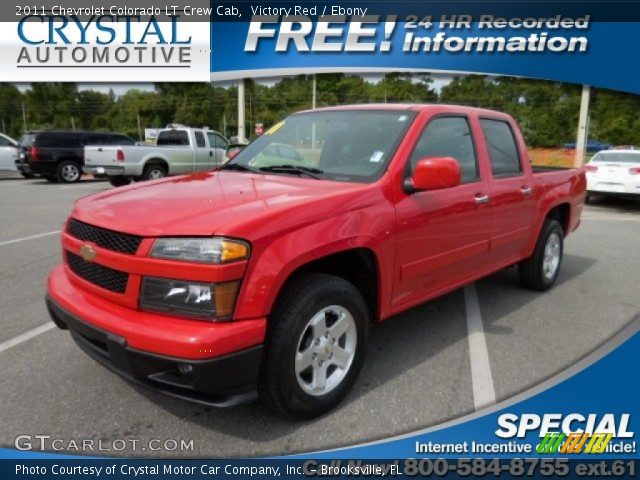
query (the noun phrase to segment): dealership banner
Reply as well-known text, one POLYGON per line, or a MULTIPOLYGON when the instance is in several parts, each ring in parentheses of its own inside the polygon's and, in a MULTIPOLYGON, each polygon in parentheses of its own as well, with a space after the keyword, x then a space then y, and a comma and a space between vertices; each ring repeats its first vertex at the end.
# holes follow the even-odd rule
MULTIPOLYGON (((584 7, 578 13, 573 2, 570 16, 556 13, 567 4, 541 6, 534 17, 505 17, 502 10, 490 2, 482 9, 476 4, 469 9, 478 13, 441 13, 443 8, 431 9, 429 4, 408 3, 397 7, 406 13, 398 14, 394 7, 376 2, 366 6, 354 1, 348 8, 323 3, 307 9, 295 7, 258 7, 248 4, 244 11, 218 8, 212 19, 211 42, 211 79, 218 80, 302 73, 400 71, 463 72, 520 76, 585 84, 638 93, 640 88, 636 79, 640 71, 638 63, 633 61, 637 44, 638 23, 631 18, 604 21, 584 7)), ((464 12, 459 5, 454 12, 464 12)))
MULTIPOLYGON (((118 145, 108 167, 77 171, 91 176, 84 196, 112 167, 122 181, 125 160, 130 160, 128 148, 157 149, 161 144, 149 146, 163 132, 170 136, 183 129, 194 136, 168 148, 191 147, 189 161, 198 162, 197 147, 210 149, 199 158, 211 162, 218 147, 223 162, 214 166, 257 175, 273 167, 234 164, 235 155, 249 154, 261 140, 279 134, 285 138, 292 106, 299 109, 298 93, 292 86, 286 99, 267 91, 282 78, 297 77, 314 86, 303 109, 316 109, 316 79, 323 74, 345 74, 380 81, 388 74, 427 76, 427 87, 434 77, 450 82, 465 75, 481 75, 489 81, 504 77, 550 81, 570 85, 576 89, 558 95, 576 97, 568 142, 590 129, 593 115, 580 111, 580 98, 586 110, 587 87, 640 96, 640 1, 593 2, 558 1, 558 2, 505 1, 340 1, 237 0, 237 1, 198 0, 178 5, 156 0, 116 3, 105 1, 35 1, 32 3, 0 6, 0 82, 16 84, 16 92, 27 92, 37 82, 77 82, 96 90, 121 84, 142 84, 142 92, 136 90, 130 111, 123 109, 135 137, 124 147, 118 145), (199 92, 195 98, 182 97, 159 83, 196 83, 233 93, 221 100, 199 92), (163 113, 174 107, 169 115, 180 114, 201 122, 194 133, 179 118, 166 122, 163 113), (146 125, 144 96, 158 93, 146 125), (202 110, 217 109, 216 124, 203 126, 209 118, 202 110), (248 93, 245 100, 245 85, 265 87, 248 93)), ((194 452, 187 425, 207 422, 184 414, 178 409, 159 407, 155 396, 152 401, 142 394, 137 399, 148 402, 162 424, 164 415, 180 417, 186 426, 184 431, 173 431, 175 438, 127 439, 132 436, 129 427, 119 425, 113 429, 121 434, 97 432, 94 438, 71 436, 45 427, 4 432, 5 443, 0 444, 0 478, 160 479, 353 477, 637 478, 640 458, 640 312, 637 311, 635 298, 610 315, 625 316, 625 324, 602 337, 598 343, 575 351, 583 352, 561 369, 545 369, 550 353, 539 348, 534 365, 522 362, 517 353, 507 359, 512 368, 507 375, 517 375, 519 370, 541 368, 536 382, 483 406, 473 402, 473 384, 464 392, 472 398, 465 412, 395 433, 380 431, 355 441, 342 441, 334 422, 324 424, 323 419, 297 422, 288 418, 277 435, 292 435, 286 449, 273 449, 266 445, 276 437, 268 422, 255 427, 262 434, 256 436, 263 445, 250 445, 253 454, 231 454, 218 443, 194 452), (299 428, 312 425, 309 435, 315 435, 321 445, 313 448, 300 448, 293 438, 299 428)), ((141 246, 162 275, 196 250, 203 255, 218 255, 218 263, 226 263, 213 276, 206 269, 209 258, 188 259, 197 269, 197 284, 169 282, 158 303, 130 322, 143 329, 153 322, 153 315, 175 318, 182 305, 166 307, 161 301, 183 294, 184 304, 197 297, 198 309, 204 301, 228 307, 224 333, 233 342, 241 336, 233 328, 234 303, 242 282, 236 278, 219 280, 225 273, 252 274, 251 254, 259 247, 233 235, 214 237, 219 243, 205 244, 209 238, 200 232, 192 238, 183 232, 209 213, 206 209, 217 202, 230 208, 224 215, 207 217, 233 225, 294 196, 305 197, 318 193, 284 183, 269 188, 287 188, 275 199, 268 196, 257 181, 231 183, 200 191, 210 172, 174 181, 181 197, 172 204, 167 218, 158 220, 148 231, 159 232, 157 244, 146 234, 123 233, 123 242, 139 239, 132 252, 141 246), (237 289, 228 301, 225 291, 208 290, 209 284, 237 289), (175 209, 185 216, 177 221, 170 218, 175 209), (252 195, 251 209, 240 203, 252 195), (227 262, 223 255, 238 255, 227 262), (166 249, 158 247, 165 237, 166 249), (162 228, 172 228, 171 233, 163 233, 162 228), (234 264, 235 259, 244 262, 240 267, 234 264)), ((22 238, 0 237, 0 246, 62 233, 65 247, 88 248, 78 262, 91 263, 103 253, 103 245, 120 226, 132 227, 131 212, 143 212, 137 227, 143 228, 164 194, 145 194, 143 179, 168 185, 168 163, 155 159, 161 177, 147 176, 147 166, 120 185, 130 201, 144 199, 152 207, 124 206, 101 192, 96 201, 113 201, 106 206, 86 206, 84 211, 101 215, 105 224, 98 229, 104 237, 71 238, 67 224, 49 232, 29 231, 22 238), (115 227, 107 226, 107 220, 113 220, 115 227)), ((304 123, 290 135, 296 138, 286 145, 284 140, 272 144, 289 156, 285 165, 275 166, 295 173, 284 178, 317 180, 324 171, 292 163, 329 144, 341 121, 332 119, 324 132, 315 124, 306 132, 304 123)), ((70 110, 70 127, 55 126, 46 119, 29 126, 29 114, 54 113, 58 107, 53 102, 33 107, 30 112, 24 101, 14 101, 13 111, 0 105, 2 116, 14 115, 18 119, 20 135, 36 135, 47 130, 84 130, 74 124, 82 118, 100 117, 106 123, 100 130, 112 133, 101 99, 91 99, 89 113, 70 110)), ((567 297, 579 300, 591 296, 604 303, 605 294, 592 292, 616 288, 615 281, 607 285, 593 284, 575 265, 596 263, 598 269, 608 261, 585 258, 587 248, 573 255, 575 275, 582 282, 572 291, 564 284, 559 304, 567 297)), ((123 300, 116 292, 107 292, 106 299, 87 300, 83 294, 76 296, 85 308, 104 308, 105 318, 116 318, 121 309, 143 307, 125 279, 121 293, 129 296, 123 300)), ((387 133, 389 124, 403 134, 419 134, 418 127, 410 124, 420 113, 399 114, 382 128, 366 130, 363 145, 387 133)), ((84 350, 102 349, 97 355, 107 356, 117 343, 127 355, 123 339, 101 328, 90 331, 97 337, 85 340, 84 350)), ((640 100, 624 104, 625 120, 610 120, 609 116, 600 125, 608 121, 615 136, 617 128, 640 129, 640 100)), ((175 393, 193 378, 192 364, 174 362, 178 372, 162 388, 182 401, 187 394, 175 393)), ((446 357, 446 350, 458 341, 466 342, 466 330, 460 339, 447 333, 437 337, 445 345, 432 354, 443 356, 446 368, 468 368, 471 372, 477 359, 470 353, 462 366, 446 357)), ((534 324, 539 315, 562 326, 569 307, 541 308, 522 314, 534 324)), ((634 228, 628 258, 638 258, 637 207, 629 207, 621 222, 634 228)), ((16 165, 30 155, 40 161, 47 147, 26 146, 10 139, 16 152, 16 165)), ((333 356, 328 326, 324 338, 315 339, 313 359, 333 356)), ((571 167, 577 144, 544 146, 538 149, 546 154, 551 150, 562 159, 570 157, 571 167)), ((190 345, 200 340, 174 326, 164 332, 176 346, 180 340, 190 345)), ((303 241, 284 241, 280 254, 300 248, 299 243, 311 242, 325 233, 318 226, 303 241)), ((98 273, 113 274, 115 267, 125 268, 129 262, 125 249, 113 254, 114 261, 98 273)), ((418 217, 376 232, 385 241, 403 228, 420 223, 418 217)), ((256 299, 277 281, 276 274, 265 275, 254 285, 256 299)), ((431 232, 428 241, 447 243, 468 233, 463 228, 439 237, 431 232)), ((331 225, 345 238, 362 225, 337 222, 331 225)), ((511 302, 502 314, 525 310, 533 297, 511 302)), ((581 180, 570 181, 581 188, 580 210, 586 207, 586 181, 579 162, 581 180)), ((437 397, 445 413, 449 402, 460 393, 452 388, 437 397)), ((362 157, 368 166, 381 164, 384 153, 381 149, 362 157)), ((351 426, 370 420, 368 406, 359 406, 351 426)), ((616 142, 607 148, 640 152, 632 140, 616 142)), ((216 378, 227 377, 232 384, 234 375, 219 368, 206 371, 216 378)), ((48 311, 58 326, 66 318, 47 302, 48 311)), ((480 119, 459 138, 472 138, 480 132, 480 119)), ((471 191, 471 185, 462 185, 477 204, 484 202, 480 191, 471 191)), ((517 183, 518 199, 532 194, 529 185, 517 183)), ((0 354, 23 341, 0 340, 0 354)), ((62 169, 35 179, 42 182, 55 182, 62 169)), ((543 110, 541 116, 551 118, 552 105, 536 98, 543 110)), ((504 337, 513 332, 497 323, 488 327, 504 337)), ((170 362, 173 355, 150 354, 152 362, 170 362)), ((385 221, 382 215, 357 220, 364 225, 385 221)), ((86 385, 77 384, 77 392, 64 393, 75 397, 75 409, 86 385)), ((284 222, 277 214, 267 218, 264 228, 284 222)), ((592 218, 610 222, 607 212, 597 208, 592 218)), ((409 268, 420 269, 412 263, 405 269, 388 269, 400 279, 409 268)), ((201 350, 192 359, 194 364, 204 364, 208 357, 201 350)), ((96 418, 109 409, 109 405, 92 405, 96 418)), ((7 211, 18 202, 7 196, 0 196, 7 211)), ((265 260, 270 266, 284 263, 277 253, 265 260)), ((396 374, 411 376, 414 364, 410 362, 396 374)), ((103 153, 102 144, 93 151, 83 144, 83 155, 103 153)), ((640 174, 640 167, 627 169, 630 183, 640 174)), ((336 262, 343 270, 358 269, 360 264, 336 262)), ((249 422, 248 431, 256 416, 247 419, 235 414, 234 423, 249 422)), ((379 336, 372 350, 383 353, 385 345, 379 336)), ((130 384, 105 385, 104 388, 119 392, 130 384)), ((485 149, 504 154, 504 145, 497 147, 489 142, 485 149)), ((92 219, 88 213, 77 228, 89 228, 92 219)), ((11 397, 0 381, 0 402, 11 397)), ((525 136, 533 130, 530 123, 519 121, 525 136)), ((387 396, 385 408, 392 419, 394 404, 387 396)), ((460 303, 462 309, 471 307, 466 290, 460 303)), ((226 435, 235 436, 233 427, 217 425, 226 435)), ((524 258, 502 262, 500 268, 512 267, 524 258)), ((585 133, 580 141, 595 143, 606 139, 591 138, 585 133)), ((262 343, 272 332, 252 333, 262 343)), ((584 331, 572 333, 577 343, 584 342, 584 331)), ((415 411, 425 407, 418 393, 415 398, 415 411)), ((552 185, 554 195, 565 195, 562 186, 552 185)), ((62 284, 61 297, 72 289, 71 283, 62 284)), ((46 390, 53 386, 41 385, 43 392, 38 401, 46 401, 46 390)), ((143 260, 136 258, 132 263, 137 270, 143 268, 143 260)), ((438 113, 434 117, 459 117, 463 114, 438 113)), ((244 320, 253 321, 268 315, 249 315, 244 320)), ((106 90, 114 103, 120 100, 112 90, 106 90)), ((70 185, 52 185, 65 194, 70 185)), ((424 288, 430 281, 416 282, 413 288, 424 288)), ((33 254, 27 248, 10 257, 33 254)), ((465 202, 452 203, 447 215, 465 202)), ((385 382, 372 373, 370 383, 385 382)), ((528 100, 523 97, 513 101, 523 106, 528 100)), ((422 378, 414 374, 413 384, 421 384, 422 378)), ((493 302, 500 302, 502 294, 493 294, 493 302)), ((144 289, 140 275, 135 288, 144 289)), ((399 335, 397 331, 386 330, 387 336, 399 335)), ((277 154, 263 154, 270 162, 277 154)), ((358 279, 372 272, 358 271, 358 279)), ((640 277, 635 285, 636 295, 640 290, 640 277)), ((397 149, 403 139, 391 141, 397 149)), ((102 290, 90 284, 90 293, 102 290)), ((77 366, 64 364, 60 368, 75 369, 77 366)), ((387 296, 398 294, 389 286, 387 296)), ((378 402, 372 394, 365 402, 378 402)), ((440 160, 450 160, 449 155, 439 155, 440 160)), ((404 194, 413 185, 403 184, 404 194)), ((286 225, 293 229, 298 225, 293 221, 286 225)), ((397 207, 408 211, 415 205, 397 207)), ((197 395, 196 402, 209 405, 197 395)), ((0 266, 10 265, 9 256, 0 266)), ((392 248, 394 256, 403 247, 392 248)), ((610 186, 615 182, 609 178, 604 183, 610 186)), ((63 422, 74 422, 71 414, 63 422)), ((305 214, 316 206, 304 207, 305 214)), ((568 240, 565 252, 572 252, 568 240)), ((615 231, 608 222, 605 230, 615 231)), ((431 259, 434 265, 444 258, 431 259)), ((611 102, 615 111, 620 103, 611 102)), ((464 221, 473 223, 471 214, 464 221)), ((164 328, 153 325, 154 332, 164 328)), ((152 429, 153 425, 135 427, 152 429)), ((360 208, 354 199, 353 209, 360 208)), ((135 374, 126 379, 136 381, 135 374)), ((559 170, 559 164, 548 169, 559 170)), ((450 293, 445 287, 439 293, 450 293)))

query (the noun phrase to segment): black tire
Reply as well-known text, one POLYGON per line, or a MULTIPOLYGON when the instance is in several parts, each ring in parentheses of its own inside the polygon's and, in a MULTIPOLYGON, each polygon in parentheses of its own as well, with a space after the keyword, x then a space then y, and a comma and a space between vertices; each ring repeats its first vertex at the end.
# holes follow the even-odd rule
POLYGON ((79 164, 77 162, 66 160, 59 163, 56 174, 58 181, 62 183, 75 183, 80 181, 82 174, 82 170, 79 164))
POLYGON ((53 183, 57 183, 58 181, 58 177, 55 175, 45 175, 44 177, 48 182, 53 183))
POLYGON ((157 163, 152 163, 145 166, 143 171, 142 180, 152 180, 167 177, 167 168, 163 164, 157 163))
POLYGON ((563 244, 564 232, 559 222, 553 219, 546 219, 544 223, 535 247, 533 255, 521 262, 518 266, 519 274, 522 285, 527 288, 539 291, 545 291, 552 287, 558 277, 562 263, 563 255, 563 244), (553 271, 545 269, 545 250, 551 236, 555 236, 558 242, 558 262, 553 271))
POLYGON ((114 177, 109 177, 108 180, 111 185, 115 187, 119 187, 128 185, 131 183, 131 179, 127 177, 121 176, 112 176, 114 177))
MULTIPOLYGON (((343 400, 352 387, 362 366, 367 347, 369 332, 369 313, 363 297, 354 285, 339 277, 323 274, 307 274, 297 277, 286 285, 270 318, 258 386, 259 396, 266 405, 276 412, 290 418, 299 419, 314 418, 330 410, 343 400), (341 380, 325 394, 312 395, 304 391, 300 384, 295 369, 295 358, 311 319, 328 306, 338 306, 348 311, 354 321, 356 334, 355 353, 341 380)), ((336 372, 337 368, 333 367, 332 373, 328 374, 328 378, 336 372)))

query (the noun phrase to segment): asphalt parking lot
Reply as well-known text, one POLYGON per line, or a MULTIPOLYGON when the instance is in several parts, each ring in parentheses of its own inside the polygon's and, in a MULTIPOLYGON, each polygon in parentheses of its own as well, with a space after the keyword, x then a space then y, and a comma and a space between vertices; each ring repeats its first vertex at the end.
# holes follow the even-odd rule
MULTIPOLYGON (((44 434, 66 439, 141 439, 193 439, 193 451, 180 453, 125 450, 119 454, 208 457, 253 456, 316 450, 369 441, 426 427, 472 412, 487 401, 501 401, 536 384, 578 361, 627 325, 640 311, 640 201, 603 200, 587 207, 580 229, 567 240, 563 267, 556 287, 545 295, 520 289, 515 268, 509 269, 394 318, 374 328, 365 367, 348 399, 330 414, 311 422, 299 423, 284 421, 258 404, 219 410, 175 400, 131 385, 95 363, 74 344, 68 333, 52 328, 43 301, 46 273, 60 261, 59 230, 75 199, 110 187, 106 182, 86 181, 73 185, 51 184, 43 180, 0 179, 0 447, 13 447, 16 436, 44 434), (480 343, 469 341, 469 324, 480 328, 480 343)), ((112 456, 119 452, 100 452, 112 456)))

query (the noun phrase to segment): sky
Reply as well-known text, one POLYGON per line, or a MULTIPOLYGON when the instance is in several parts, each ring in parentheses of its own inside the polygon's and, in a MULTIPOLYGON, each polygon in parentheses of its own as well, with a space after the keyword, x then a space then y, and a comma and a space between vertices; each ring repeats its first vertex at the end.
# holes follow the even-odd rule
MULTIPOLYGON (((107 93, 112 89, 117 96, 124 95, 128 90, 135 89, 145 91, 153 91, 155 86, 151 83, 78 83, 79 90, 90 90, 107 93)), ((452 75, 442 74, 432 74, 433 81, 432 86, 438 93, 441 88, 449 83, 452 79, 452 75)), ((383 74, 368 74, 363 76, 368 82, 377 83, 383 76, 383 74)), ((274 77, 272 78, 258 79, 256 82, 267 85, 272 85, 278 81, 282 77, 274 77)), ((16 83, 15 85, 22 91, 30 89, 30 83, 16 83)), ((220 84, 222 87, 226 84, 220 84)))

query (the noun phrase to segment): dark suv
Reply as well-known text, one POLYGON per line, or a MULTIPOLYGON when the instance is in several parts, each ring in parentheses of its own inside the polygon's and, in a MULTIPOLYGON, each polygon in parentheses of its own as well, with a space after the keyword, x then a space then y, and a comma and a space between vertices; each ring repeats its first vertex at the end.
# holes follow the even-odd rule
POLYGON ((80 180, 84 163, 84 146, 89 145, 134 145, 136 141, 123 134, 106 132, 47 130, 45 131, 31 131, 24 134, 19 141, 19 157, 16 161, 16 167, 23 174, 37 174, 52 182, 74 183, 80 180))

